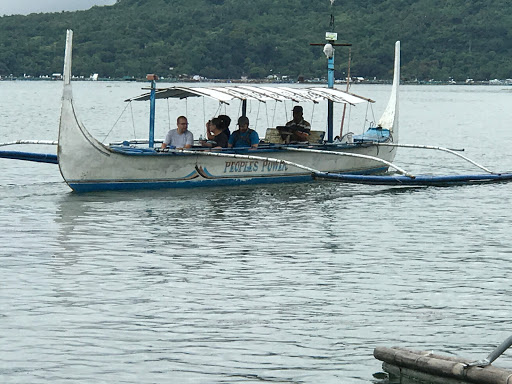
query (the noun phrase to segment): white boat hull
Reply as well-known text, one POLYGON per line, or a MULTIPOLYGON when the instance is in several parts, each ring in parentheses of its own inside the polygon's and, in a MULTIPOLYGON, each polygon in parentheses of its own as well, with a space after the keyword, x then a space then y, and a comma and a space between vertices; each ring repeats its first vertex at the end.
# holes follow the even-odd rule
POLYGON ((373 173, 386 171, 389 166, 378 159, 392 162, 396 152, 396 147, 383 148, 372 144, 355 145, 347 144, 320 146, 314 146, 315 149, 322 148, 322 153, 304 151, 298 152, 288 151, 285 146, 264 149, 233 151, 219 155, 209 155, 202 151, 190 151, 158 152, 148 149, 112 148, 104 145, 96 140, 79 121, 74 110, 71 83, 71 46, 72 32, 68 31, 64 71, 64 85, 58 146, 58 163, 63 178, 72 189, 79 192, 99 190, 177 188, 229 185, 292 182, 312 180, 313 172, 350 173, 373 173), (339 152, 370 156, 375 158, 352 157, 333 154, 339 152))
POLYGON ((307 181, 312 179, 312 172, 289 164, 294 163, 322 172, 341 173, 373 173, 387 170, 387 165, 377 161, 364 158, 342 156, 331 153, 337 151, 377 157, 389 162, 393 161, 396 151, 394 147, 384 148, 374 145, 350 147, 346 145, 332 146, 332 150, 321 154, 314 152, 293 152, 281 149, 240 150, 236 151, 242 158, 235 158, 226 153, 218 156, 206 156, 202 151, 174 152, 157 152, 139 149, 127 149, 127 153, 123 153, 99 143, 78 121, 74 113, 72 100, 64 100, 62 110, 58 151, 59 166, 63 178, 73 190, 80 192, 98 190, 127 189, 182 188, 203 186, 272 183, 307 181), (275 159, 286 160, 280 164, 275 159), (251 159, 257 157, 262 159, 251 159))

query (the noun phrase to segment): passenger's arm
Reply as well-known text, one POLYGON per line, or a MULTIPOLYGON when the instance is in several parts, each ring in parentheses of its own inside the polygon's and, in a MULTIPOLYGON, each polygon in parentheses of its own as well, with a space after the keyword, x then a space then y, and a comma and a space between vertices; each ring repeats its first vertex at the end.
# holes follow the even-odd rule
POLYGON ((302 141, 307 141, 309 137, 309 133, 305 132, 297 131, 293 133, 302 141))

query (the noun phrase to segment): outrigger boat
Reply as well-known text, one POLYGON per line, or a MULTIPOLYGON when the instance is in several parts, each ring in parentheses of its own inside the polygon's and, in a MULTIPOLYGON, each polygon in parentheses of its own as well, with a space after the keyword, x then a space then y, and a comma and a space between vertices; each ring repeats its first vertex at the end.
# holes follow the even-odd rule
MULTIPOLYGON (((395 69, 393 89, 388 106, 377 127, 371 128, 364 135, 355 138, 354 142, 334 143, 330 131, 327 142, 320 140, 301 145, 287 145, 283 143, 267 142, 261 143, 257 149, 233 149, 218 151, 209 151, 204 148, 194 147, 188 150, 177 150, 161 151, 154 148, 153 128, 150 124, 149 147, 143 148, 127 143, 107 146, 95 139, 80 122, 75 112, 71 81, 72 30, 68 30, 67 37, 64 70, 64 86, 58 144, 58 162, 61 174, 68 185, 75 191, 81 192, 97 190, 144 189, 294 182, 312 180, 312 175, 322 173, 373 173, 386 171, 392 164, 396 151, 396 147, 381 148, 374 142, 397 142, 398 133, 399 41, 396 45, 395 69)), ((304 89, 256 87, 173 87, 157 91, 152 80, 151 92, 130 100, 150 100, 152 105, 159 98, 211 97, 225 103, 231 100, 288 100, 317 102, 323 100, 333 103, 355 103, 368 102, 368 99, 332 88, 308 88, 304 89)), ((154 122, 154 109, 151 109, 150 118, 154 122)), ((273 136, 271 130, 267 137, 273 136)))
MULTIPOLYGON (((331 180, 350 183, 409 186, 439 186, 512 180, 512 173, 495 173, 451 149, 421 145, 398 144, 398 117, 400 70, 400 42, 396 42, 393 84, 388 104, 377 125, 369 128, 361 135, 345 135, 339 140, 333 139, 333 103, 353 105, 373 100, 334 88, 334 58, 331 50, 323 49, 328 59, 328 88, 303 88, 250 86, 184 87, 178 86, 162 89, 156 89, 155 78, 152 78, 150 92, 125 101, 150 100, 150 119, 149 140, 144 148, 134 141, 105 145, 93 137, 80 121, 75 112, 71 80, 72 42, 73 32, 68 29, 67 34, 63 76, 64 84, 58 142, 57 156, 22 152, 0 151, 0 157, 52 163, 58 163, 62 177, 72 190, 79 192, 107 190, 177 188, 311 181, 315 179, 331 180), (318 102, 327 101, 328 109, 327 140, 324 140, 324 132, 312 131, 308 143, 287 143, 276 128, 268 128, 264 139, 256 149, 235 148, 211 151, 198 145, 187 150, 181 149, 161 150, 155 147, 154 135, 155 101, 161 98, 181 99, 190 97, 207 97, 225 104, 234 99, 242 102, 242 115, 245 116, 248 99, 263 102, 269 101, 318 102), (430 149, 450 152, 484 170, 487 174, 440 176, 415 176, 392 163, 398 147, 430 149), (395 174, 381 175, 391 168, 395 174)), ((30 141, 17 141, 0 145, 26 143, 30 141)), ((327 32, 328 45, 334 42, 327 32)), ((41 141, 33 143, 51 143, 41 141)))

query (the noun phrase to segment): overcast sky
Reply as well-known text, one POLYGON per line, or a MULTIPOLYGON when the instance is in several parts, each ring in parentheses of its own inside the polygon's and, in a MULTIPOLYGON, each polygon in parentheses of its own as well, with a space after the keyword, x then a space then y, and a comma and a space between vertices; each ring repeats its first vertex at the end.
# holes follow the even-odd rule
POLYGON ((86 10, 95 5, 113 5, 117 0, 0 0, 0 16, 6 15, 19 14, 26 15, 30 13, 44 13, 66 11, 86 10))

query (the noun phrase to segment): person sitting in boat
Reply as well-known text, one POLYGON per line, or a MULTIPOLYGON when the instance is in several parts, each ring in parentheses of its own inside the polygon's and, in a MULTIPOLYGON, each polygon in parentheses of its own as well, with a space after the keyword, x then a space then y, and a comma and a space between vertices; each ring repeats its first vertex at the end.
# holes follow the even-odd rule
POLYGON ((188 119, 184 116, 179 116, 177 119, 177 128, 169 131, 167 134, 165 139, 161 146, 162 150, 168 147, 173 147, 179 149, 184 149, 191 148, 194 140, 193 135, 188 129, 188 119))
POLYGON ((293 120, 287 122, 285 126, 287 131, 286 134, 291 134, 288 141, 302 141, 300 142, 308 141, 309 134, 311 130, 311 124, 303 118, 303 110, 302 106, 294 106, 292 111, 293 115, 293 120))
POLYGON ((216 148, 214 149, 225 148, 228 146, 228 136, 224 128, 222 121, 218 118, 213 118, 212 120, 208 121, 206 125, 207 128, 206 132, 208 141, 204 140, 200 141, 200 142, 203 147, 216 148))
POLYGON ((226 132, 228 139, 231 133, 229 127, 231 120, 229 116, 225 115, 219 115, 218 118, 220 119, 221 123, 221 128, 226 132))
POLYGON ((249 128, 249 119, 245 116, 243 116, 238 119, 238 123, 239 129, 235 131, 230 135, 228 143, 229 148, 235 147, 236 148, 248 147, 253 149, 257 148, 259 141, 259 136, 256 131, 249 128))

